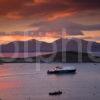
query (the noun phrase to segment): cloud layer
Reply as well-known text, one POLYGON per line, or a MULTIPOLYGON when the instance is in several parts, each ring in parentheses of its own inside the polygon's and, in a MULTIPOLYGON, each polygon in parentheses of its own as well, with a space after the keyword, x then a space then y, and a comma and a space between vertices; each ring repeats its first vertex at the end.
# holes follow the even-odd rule
POLYGON ((53 17, 58 15, 58 17, 64 14, 64 16, 69 16, 70 14, 70 16, 77 13, 84 11, 89 11, 100 10, 100 1, 98 0, 0 0, 0 16, 4 18, 13 19, 19 19, 32 17, 33 18, 49 17, 53 17))
MULTIPOLYGON (((88 38, 87 37, 82 37, 87 35, 85 34, 84 36, 83 32, 84 30, 87 31, 91 30, 92 31, 100 30, 100 0, 0 0, 0 31, 6 31, 19 30, 24 31, 31 28, 34 29, 40 29, 37 31, 42 32, 43 32, 41 36, 39 37, 43 37, 45 33, 49 32, 46 37, 48 37, 47 40, 52 40, 52 37, 56 38, 60 37, 57 35, 59 35, 58 33, 62 31, 63 28, 65 28, 67 32, 68 37, 71 37, 69 36, 74 35, 74 37, 84 38, 88 38), (86 25, 90 22, 94 22, 90 25, 86 25), (81 23, 82 24, 76 24, 77 22, 81 23), (82 23, 86 23, 83 26, 82 23), (71 19, 70 20, 70 21, 67 20, 71 19), (93 23, 97 23, 95 24, 93 23), (71 23, 72 22, 74 23, 71 23), (97 24, 98 23, 98 26, 97 24), (93 24, 95 25, 92 25, 93 24)), ((99 34, 98 36, 96 36, 95 40, 98 40, 100 36, 99 34)), ((6 40, 6 38, 2 36, 1 40, 6 40)), ((39 38, 38 34, 37 35, 35 38, 39 38)), ((14 38, 18 38, 18 40, 20 40, 18 36, 14 38)), ((10 40, 11 38, 12 37, 8 38, 10 40)), ((92 35, 88 36, 89 37, 92 35)), ((28 39, 30 38, 29 36, 28 39)), ((22 36, 21 38, 23 38, 22 36)), ((93 37, 92 38, 93 40, 93 37)), ((44 38, 43 39, 44 41, 44 38)))

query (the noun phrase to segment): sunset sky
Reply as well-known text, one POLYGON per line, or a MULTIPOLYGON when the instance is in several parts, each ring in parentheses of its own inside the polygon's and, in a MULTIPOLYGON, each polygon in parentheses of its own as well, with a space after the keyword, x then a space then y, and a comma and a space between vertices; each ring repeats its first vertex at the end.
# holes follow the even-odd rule
POLYGON ((52 42, 57 39, 62 37, 62 33, 64 28, 66 30, 65 35, 66 38, 78 38, 93 41, 100 42, 100 0, 0 0, 0 44, 4 43, 8 43, 14 41, 23 41, 33 39, 35 39, 48 42, 52 42), (31 31, 32 34, 30 35, 24 35, 29 32, 31 31), (4 35, 5 31, 7 33, 4 35), (41 34, 38 33, 41 32, 41 34))

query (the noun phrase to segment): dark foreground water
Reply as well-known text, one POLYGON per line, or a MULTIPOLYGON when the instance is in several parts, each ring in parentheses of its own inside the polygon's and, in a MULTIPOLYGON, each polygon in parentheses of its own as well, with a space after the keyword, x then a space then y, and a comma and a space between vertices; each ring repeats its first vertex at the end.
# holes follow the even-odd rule
POLYGON ((55 64, 6 64, 0 65, 0 96, 1 100, 100 100, 100 64, 78 64, 63 64, 57 63, 55 64), (77 73, 74 75, 47 75, 47 70, 59 65, 72 66, 75 66, 77 69, 77 73), (62 90, 63 94, 60 96, 53 96, 53 97, 48 95, 49 92, 55 91, 58 90, 62 90))

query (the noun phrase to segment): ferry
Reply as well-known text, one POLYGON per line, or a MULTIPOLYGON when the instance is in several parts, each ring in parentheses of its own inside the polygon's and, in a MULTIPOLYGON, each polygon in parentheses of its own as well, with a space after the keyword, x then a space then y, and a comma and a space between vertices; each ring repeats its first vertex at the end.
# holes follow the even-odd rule
POLYGON ((59 67, 59 66, 55 68, 51 70, 49 70, 47 72, 47 74, 60 74, 71 73, 75 73, 76 72, 76 68, 72 66, 70 67, 59 67))

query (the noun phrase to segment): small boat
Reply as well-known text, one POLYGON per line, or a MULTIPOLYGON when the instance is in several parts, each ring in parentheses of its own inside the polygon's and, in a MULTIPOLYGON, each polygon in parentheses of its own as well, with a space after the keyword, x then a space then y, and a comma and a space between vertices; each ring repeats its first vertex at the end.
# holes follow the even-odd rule
POLYGON ((71 73, 75 73, 76 72, 76 68, 74 67, 56 67, 56 68, 52 70, 48 70, 47 73, 48 74, 62 74, 71 73))
POLYGON ((54 96, 61 95, 62 93, 62 91, 56 91, 54 92, 50 92, 49 95, 54 96))

